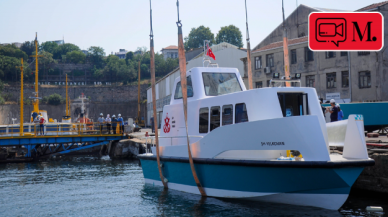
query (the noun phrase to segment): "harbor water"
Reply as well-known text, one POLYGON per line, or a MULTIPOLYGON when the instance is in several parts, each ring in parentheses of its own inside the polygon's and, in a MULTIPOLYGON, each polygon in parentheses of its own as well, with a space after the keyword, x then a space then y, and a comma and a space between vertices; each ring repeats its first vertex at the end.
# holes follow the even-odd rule
MULTIPOLYGON (((41 162, 10 164, 0 164, 0 216, 376 216, 365 212, 366 206, 381 206, 388 213, 388 196, 369 192, 352 191, 344 206, 338 211, 334 211, 310 207, 294 206, 281 204, 228 199, 207 198, 172 190, 164 190, 160 187, 144 184, 142 170, 137 161, 114 161, 106 157, 101 158, 87 157, 72 157, 41 162)), ((383 213, 377 213, 377 216, 388 215, 383 213)))

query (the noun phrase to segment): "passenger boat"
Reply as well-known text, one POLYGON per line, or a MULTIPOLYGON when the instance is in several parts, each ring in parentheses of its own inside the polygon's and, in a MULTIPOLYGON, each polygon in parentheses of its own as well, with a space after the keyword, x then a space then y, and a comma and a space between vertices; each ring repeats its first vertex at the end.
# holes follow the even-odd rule
MULTIPOLYGON (((188 133, 190 148, 194 161, 195 170, 207 196, 223 198, 236 198, 317 207, 336 210, 340 208, 348 197, 351 187, 365 167, 374 165, 374 160, 369 158, 365 144, 363 119, 362 115, 352 114, 346 120, 327 124, 324 119, 315 88, 299 87, 272 87, 247 90, 237 68, 197 67, 187 71, 188 115, 188 133), (330 146, 343 146, 343 154, 330 153, 330 146)), ((196 194, 201 194, 192 175, 189 162, 180 78, 175 79, 173 94, 169 105, 164 106, 159 148, 162 173, 170 189, 196 194)), ((138 155, 143 171, 145 182, 149 184, 163 186, 158 171, 156 148, 152 146, 152 152, 138 155)))

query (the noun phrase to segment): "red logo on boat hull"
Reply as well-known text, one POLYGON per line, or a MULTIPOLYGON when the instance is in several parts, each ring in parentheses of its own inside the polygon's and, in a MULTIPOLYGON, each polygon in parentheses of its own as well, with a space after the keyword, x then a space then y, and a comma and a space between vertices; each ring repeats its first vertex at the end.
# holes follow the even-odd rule
POLYGON ((164 123, 163 129, 164 133, 169 133, 170 131, 170 123, 169 125, 170 117, 169 119, 168 114, 167 112, 166 117, 164 120, 165 124, 164 123))

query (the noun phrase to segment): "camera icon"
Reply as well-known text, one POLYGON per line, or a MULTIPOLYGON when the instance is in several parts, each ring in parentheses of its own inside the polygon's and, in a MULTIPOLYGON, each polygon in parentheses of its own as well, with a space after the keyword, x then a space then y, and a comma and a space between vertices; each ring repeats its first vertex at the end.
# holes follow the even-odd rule
POLYGON ((316 28, 315 34, 316 40, 319 42, 324 42, 328 43, 333 42, 337 47, 339 46, 339 42, 343 42, 346 41, 347 36, 346 31, 347 21, 343 18, 318 18, 315 23, 315 30, 316 28))

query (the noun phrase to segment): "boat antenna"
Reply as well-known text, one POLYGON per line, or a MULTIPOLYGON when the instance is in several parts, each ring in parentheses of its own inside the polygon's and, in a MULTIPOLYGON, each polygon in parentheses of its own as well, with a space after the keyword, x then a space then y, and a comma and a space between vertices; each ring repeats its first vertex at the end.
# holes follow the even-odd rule
MULTIPOLYGON (((156 98, 155 77, 155 70, 154 49, 153 35, 152 24, 152 15, 151 0, 150 1, 150 52, 150 71, 151 77, 152 95, 153 113, 153 117, 154 125, 152 126, 157 126, 157 122, 156 103, 156 98)), ((156 128, 155 133, 155 138, 156 150, 157 162, 160 178, 162 182, 165 189, 169 188, 168 187, 167 183, 167 179, 164 178, 162 171, 160 162, 159 145, 158 135, 158 131, 156 128)))
POLYGON ((248 84, 249 89, 253 89, 252 73, 251 64, 251 53, 250 44, 249 31, 248 26, 247 9, 247 5, 246 0, 245 0, 245 4, 246 20, 246 32, 247 50, 247 64, 248 82, 249 86, 248 84))
MULTIPOLYGON (((289 62, 288 42, 287 36, 287 32, 285 23, 284 6, 283 0, 282 1, 282 5, 283 23, 283 43, 284 61, 285 79, 290 79, 289 62)), ((291 86, 290 82, 284 82, 286 83, 286 87, 290 87, 291 86)))
POLYGON ((38 55, 38 45, 37 34, 36 32, 36 37, 34 42, 35 44, 35 55, 31 55, 30 57, 35 57, 35 65, 36 63, 35 70, 35 93, 34 91, 35 97, 31 97, 29 98, 33 99, 33 105, 34 109, 33 112, 37 112, 35 113, 39 114, 39 105, 38 88, 38 57, 43 57, 42 55, 38 55))
POLYGON ((187 88, 186 67, 186 62, 184 46, 183 42, 182 29, 182 24, 180 19, 179 18, 179 0, 177 0, 176 6, 177 6, 178 21, 176 22, 178 29, 178 53, 179 59, 180 77, 182 93, 183 105, 184 114, 186 131, 187 142, 188 150, 188 154, 190 166, 194 179, 199 190, 202 196, 206 196, 206 193, 199 180, 195 169, 194 164, 192 157, 188 133, 187 116, 187 88))
POLYGON ((23 89, 23 75, 24 77, 23 68, 24 70, 23 63, 23 58, 21 58, 21 66, 16 68, 20 68, 21 72, 21 87, 20 104, 20 128, 19 130, 20 134, 18 135, 23 136, 24 132, 24 128, 23 123, 24 122, 23 117, 23 106, 24 102, 23 89))

